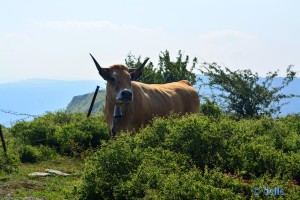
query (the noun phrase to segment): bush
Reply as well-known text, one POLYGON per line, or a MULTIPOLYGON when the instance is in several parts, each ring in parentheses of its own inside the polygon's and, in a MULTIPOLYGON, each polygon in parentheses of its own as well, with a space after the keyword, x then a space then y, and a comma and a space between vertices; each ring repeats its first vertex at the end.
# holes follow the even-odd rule
POLYGON ((88 118, 83 114, 78 113, 76 114, 66 113, 62 111, 54 113, 49 113, 41 117, 37 118, 30 122, 23 121, 19 122, 12 127, 11 131, 14 136, 19 139, 19 143, 26 145, 50 147, 55 150, 59 153, 63 155, 75 155, 90 148, 98 148, 101 144, 101 140, 108 140, 109 136, 107 126, 103 119, 103 116, 92 116, 88 118))
MULTIPOLYGON (((115 141, 105 144, 86 164, 86 169, 83 176, 84 183, 77 191, 80 199, 133 199, 137 198, 176 199, 181 199, 214 198, 231 199, 240 196, 233 193, 228 185, 224 184, 228 190, 208 184, 210 177, 205 179, 200 171, 192 165, 192 160, 186 155, 159 148, 140 148, 136 146, 130 136, 123 136, 115 141)), ((240 193, 244 189, 241 185, 240 193)))
POLYGON ((26 163, 24 162, 35 163, 41 160, 42 158, 42 154, 37 147, 35 147, 30 145, 27 145, 23 146, 20 150, 19 155, 20 153, 20 158, 21 162, 26 163))
POLYGON ((19 154, 21 162, 25 163, 27 162, 32 163, 36 163, 40 161, 43 161, 50 160, 56 157, 57 155, 56 151, 50 147, 41 145, 39 146, 23 145, 19 150, 19 154))
POLYGON ((6 155, 1 155, 0 153, 0 172, 5 171, 3 172, 10 173, 11 173, 18 170, 20 163, 19 155, 16 154, 8 151, 6 155))
MULTIPOLYGON (((90 158, 86 164, 82 184, 77 190, 80 199, 139 199, 143 198, 150 199, 233 199, 256 198, 252 190, 256 187, 281 187, 286 192, 285 197, 296 198, 300 192, 300 187, 288 181, 299 182, 300 167, 299 142, 300 136, 297 131, 299 122, 297 117, 289 116, 285 118, 272 119, 267 117, 257 120, 246 120, 236 121, 224 116, 213 118, 209 116, 189 115, 181 118, 173 117, 166 119, 158 118, 154 120, 152 126, 148 126, 135 135, 126 133, 113 140, 108 141, 101 149, 90 158), (287 118, 291 123, 286 123, 287 118)), ((261 198, 265 195, 261 193, 261 198)))
POLYGON ((42 155, 42 156, 41 160, 44 161, 50 160, 56 158, 58 155, 56 151, 52 148, 48 146, 41 145, 37 147, 40 152, 42 155))
POLYGON ((207 116, 218 117, 222 114, 222 111, 220 107, 219 107, 213 102, 207 98, 205 98, 205 103, 202 103, 200 106, 201 113, 202 113, 207 116))

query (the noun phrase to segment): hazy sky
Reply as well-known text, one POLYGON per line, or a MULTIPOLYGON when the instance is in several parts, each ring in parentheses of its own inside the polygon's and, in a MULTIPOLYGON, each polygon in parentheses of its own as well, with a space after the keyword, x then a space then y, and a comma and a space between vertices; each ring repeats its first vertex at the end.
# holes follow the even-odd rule
POLYGON ((79 79, 99 79, 98 73, 88 53, 92 53, 104 68, 116 63, 122 63, 129 52, 143 57, 150 57, 151 61, 157 63, 159 52, 169 49, 172 58, 176 58, 178 50, 182 50, 186 55, 198 58, 200 64, 204 61, 217 63, 235 70, 248 68, 264 76, 266 72, 278 69, 284 74, 286 67, 291 64, 295 65, 294 70, 300 72, 300 0, 212 0, 208 1, 196 0, 146 0, 104 0, 54 0, 50 1, 40 0, 0 0, 0 83, 35 78, 42 78, 72 80, 79 79))

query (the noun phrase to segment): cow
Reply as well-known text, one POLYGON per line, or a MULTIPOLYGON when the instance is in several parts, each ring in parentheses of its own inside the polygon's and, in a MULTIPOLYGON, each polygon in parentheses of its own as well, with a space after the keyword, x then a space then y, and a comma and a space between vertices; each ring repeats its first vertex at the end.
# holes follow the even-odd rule
POLYGON ((101 77, 107 81, 106 88, 106 95, 104 111, 105 120, 110 129, 110 134, 114 136, 122 131, 137 131, 145 125, 151 123, 153 117, 156 116, 163 117, 168 115, 172 112, 181 115, 188 113, 200 113, 200 101, 198 93, 187 80, 181 80, 181 81, 164 84, 146 84, 134 81, 141 76, 143 68, 149 59, 148 57, 138 68, 132 69, 120 64, 113 65, 108 68, 102 68, 98 63, 94 57, 90 54, 101 77))

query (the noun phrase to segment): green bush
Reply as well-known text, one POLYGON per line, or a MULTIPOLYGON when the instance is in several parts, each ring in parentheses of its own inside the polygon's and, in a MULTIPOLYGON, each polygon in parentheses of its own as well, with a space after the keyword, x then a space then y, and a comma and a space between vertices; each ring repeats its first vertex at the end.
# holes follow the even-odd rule
POLYGON ((222 158, 222 154, 224 154, 224 135, 219 131, 219 127, 218 122, 211 119, 207 117, 200 117, 196 115, 191 115, 177 120, 174 126, 169 128, 170 134, 165 135, 165 141, 163 144, 164 147, 174 151, 189 155, 193 160, 196 165, 202 169, 204 169, 205 165, 212 167, 219 164, 222 158))
POLYGON ((25 146, 21 147, 19 154, 20 154, 20 158, 21 162, 25 163, 27 162, 31 163, 35 163, 41 160, 42 158, 42 154, 37 147, 36 147, 29 145, 23 145, 25 146))
MULTIPOLYGON (((193 199, 214 198, 231 199, 235 197, 239 197, 242 195, 237 195, 232 191, 230 183, 223 184, 224 189, 217 186, 210 185, 211 177, 207 175, 204 178, 202 172, 197 169, 192 165, 192 161, 189 156, 160 148, 153 148, 149 147, 141 148, 135 145, 134 140, 128 136, 123 136, 115 141, 110 142, 104 145, 86 164, 86 169, 83 176, 84 183, 77 191, 80 199, 138 199, 142 198, 157 199, 193 199)), ((239 191, 242 192, 246 187, 241 184, 239 191)))
POLYGON ((26 145, 38 146, 42 145, 56 149, 57 152, 63 155, 76 155, 81 152, 90 148, 98 148, 101 144, 101 140, 108 140, 109 136, 107 126, 104 121, 103 116, 92 116, 87 118, 85 114, 78 113, 74 114, 68 113, 61 111, 54 113, 48 113, 29 122, 23 121, 16 123, 11 129, 13 136, 19 140, 19 143, 26 145))
POLYGON ((205 98, 205 103, 202 103, 200 106, 201 113, 202 113, 207 116, 217 117, 221 116, 222 112, 221 108, 219 107, 213 102, 207 98, 205 98))
POLYGON ((3 171, 7 173, 11 173, 18 170, 20 163, 19 155, 11 152, 10 151, 5 155, 0 154, 0 174, 3 171))
POLYGON ((267 198, 263 192, 255 196, 252 190, 257 187, 263 191, 264 187, 272 188, 279 187, 285 191, 284 198, 295 199, 300 196, 300 189, 298 185, 300 181, 300 118, 298 114, 274 119, 266 116, 259 119, 245 119, 237 121, 223 114, 217 116, 209 115, 188 115, 181 117, 172 114, 169 118, 155 118, 151 126, 147 126, 136 134, 130 133, 124 133, 117 137, 110 140, 106 125, 102 116, 93 116, 89 118, 82 114, 70 114, 62 112, 49 113, 30 122, 20 122, 11 128, 9 148, 17 150, 20 155, 10 153, 6 160, 1 157, 0 170, 12 171, 16 169, 20 158, 22 162, 37 162, 55 157, 57 152, 63 155, 76 155, 84 152, 92 152, 95 148, 100 149, 86 161, 81 184, 75 191, 78 199, 221 199, 240 199, 267 198))
MULTIPOLYGON (((224 116, 214 118, 210 116, 188 115, 180 118, 173 116, 167 119, 156 118, 151 126, 148 126, 135 135, 125 133, 117 138, 109 141, 87 161, 82 180, 82 184, 77 190, 79 199, 181 199, 233 199, 256 198, 252 190, 258 186, 263 192, 263 187, 279 187, 285 190, 285 197, 296 200, 300 191, 299 186, 288 182, 299 182, 300 167, 299 144, 300 135, 298 131, 299 117, 291 116, 275 119, 264 117, 258 120, 248 119, 236 121, 224 116)), ((265 197, 262 192, 259 197, 265 197)))
POLYGON ((5 139, 7 152, 6 153, 5 155, 4 150, 2 147, 2 145, 0 142, 0 175, 1 173, 2 172, 11 173, 18 170, 20 163, 19 155, 14 150, 13 146, 14 142, 14 138, 10 132, 9 133, 8 129, 2 126, 2 131, 4 139, 5 139))
POLYGON ((21 162, 25 163, 27 162, 32 163, 36 163, 40 161, 45 161, 50 160, 56 157, 57 155, 56 151, 50 147, 48 146, 42 146, 44 145, 36 146, 26 145, 22 145, 19 149, 19 155, 21 162))
POLYGON ((44 161, 50 160, 56 158, 58 156, 56 151, 52 148, 48 146, 41 145, 37 147, 39 148, 38 149, 42 155, 42 156, 41 160, 44 161))

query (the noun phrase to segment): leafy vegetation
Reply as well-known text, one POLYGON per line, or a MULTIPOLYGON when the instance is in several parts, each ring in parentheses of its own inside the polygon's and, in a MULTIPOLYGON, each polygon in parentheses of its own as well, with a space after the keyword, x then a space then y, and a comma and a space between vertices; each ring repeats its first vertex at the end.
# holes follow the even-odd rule
MULTIPOLYGON (((164 51, 166 52, 161 52, 159 56, 159 62, 157 67, 154 67, 152 62, 145 66, 143 70, 143 75, 137 81, 150 84, 160 84, 173 82, 181 80, 188 80, 191 84, 195 84, 197 80, 196 81, 196 76, 193 70, 197 64, 197 60, 195 57, 192 61, 192 67, 188 68, 189 61, 189 56, 184 56, 181 51, 178 52, 178 56, 175 61, 171 61, 170 54, 168 50, 164 51)), ((127 66, 131 68, 135 68, 141 65, 141 57, 136 57, 130 53, 125 60, 127 66)))
POLYGON ((19 122, 9 130, 5 130, 5 136, 8 140, 8 155, 4 156, 0 150, 1 159, 0 172, 0 197, 32 197, 50 199, 70 198, 75 199, 191 199, 239 199, 265 197, 264 187, 271 188, 278 187, 284 191, 284 198, 291 199, 297 199, 300 194, 299 182, 300 178, 300 115, 292 115, 275 119, 266 116, 260 119, 245 119, 237 121, 223 114, 219 114, 215 106, 211 105, 212 114, 209 108, 206 115, 187 115, 183 117, 172 116, 166 119, 156 118, 151 126, 141 129, 137 134, 125 133, 115 139, 109 139, 106 126, 103 120, 103 116, 95 116, 88 118, 83 114, 73 114, 61 112, 49 113, 30 122, 19 122), (35 171, 41 171, 52 166, 56 169, 72 173, 71 177, 59 177, 31 178, 26 175, 35 171), (261 190, 260 196, 256 196, 253 191, 256 187, 261 190), (60 181, 64 181, 64 186, 58 187, 60 181), (84 171, 79 163, 85 163, 84 171), (93 149, 98 149, 95 154, 93 149), (82 159, 91 156, 86 160, 82 159))
POLYGON ((208 77, 209 81, 207 84, 214 91, 222 92, 217 95, 218 99, 218 104, 223 106, 227 113, 233 113, 237 119, 253 117, 258 118, 264 115, 272 115, 280 113, 280 109, 286 103, 281 103, 281 99, 288 99, 294 97, 300 97, 299 95, 291 94, 285 94, 281 92, 284 88, 292 82, 296 76, 296 72, 292 70, 292 64, 287 68, 286 75, 280 86, 274 86, 273 83, 274 78, 278 76, 278 71, 273 72, 269 72, 263 81, 259 77, 257 73, 252 73, 251 70, 241 70, 233 71, 226 67, 224 69, 215 63, 204 63, 202 67, 199 69, 202 74, 208 77))
POLYGON ((109 140, 109 135, 107 129, 107 125, 104 123, 103 116, 92 116, 88 119, 85 114, 73 114, 60 111, 55 113, 49 113, 30 122, 22 121, 19 122, 9 129, 4 129, 4 136, 6 140, 8 152, 6 156, 0 148, 0 199, 20 198, 63 199, 74 199, 72 192, 76 186, 80 181, 80 175, 82 171, 82 164, 85 158, 93 153, 96 149, 101 147, 102 140, 109 140), (52 176, 40 178, 36 177, 29 177, 28 174, 36 171, 41 172, 49 168, 59 170, 72 174, 68 177, 52 176))
POLYGON ((77 190, 80 195, 80 199, 108 199, 117 198, 134 199, 139 198, 154 199, 241 199, 255 197, 252 190, 256 187, 262 188, 265 186, 269 188, 279 187, 283 189, 285 197, 289 199, 296 199, 300 194, 300 187, 294 183, 299 183, 300 165, 299 147, 300 141, 299 128, 300 124, 299 116, 288 116, 288 125, 286 118, 274 119, 266 117, 259 120, 247 120, 235 121, 225 116, 215 118, 208 116, 191 115, 181 118, 173 117, 166 119, 156 119, 152 126, 148 126, 135 135, 125 134, 113 140, 106 142, 99 151, 92 156, 86 164, 83 176, 83 184, 77 190))
POLYGON ((52 154, 49 149, 45 149, 45 146, 52 148, 58 153, 62 155, 75 155, 81 153, 81 152, 90 148, 98 148, 101 144, 101 140, 108 140, 109 136, 107 126, 103 119, 103 116, 92 116, 87 118, 85 114, 81 113, 72 114, 61 111, 54 113, 49 113, 30 122, 22 121, 18 123, 11 128, 11 133, 16 137, 18 145, 20 143, 26 147, 20 150, 25 157, 31 156, 33 158, 27 158, 35 162, 38 158, 33 157, 39 157, 38 152, 47 152, 43 155, 39 155, 42 157, 52 154), (41 149, 44 151, 38 151, 37 148, 41 149), (30 145, 34 147, 26 146, 27 145, 30 145))

